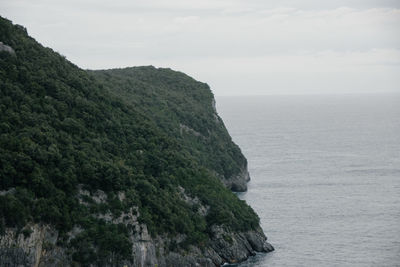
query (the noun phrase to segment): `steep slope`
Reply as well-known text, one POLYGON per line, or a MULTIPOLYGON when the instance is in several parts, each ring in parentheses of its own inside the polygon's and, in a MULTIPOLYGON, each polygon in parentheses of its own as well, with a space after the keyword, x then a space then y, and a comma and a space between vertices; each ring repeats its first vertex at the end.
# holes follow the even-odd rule
POLYGON ((120 97, 146 114, 171 137, 179 141, 182 146, 200 165, 204 166, 217 175, 226 186, 234 191, 245 191, 247 188, 246 184, 249 179, 247 168, 247 162, 237 145, 233 143, 221 119, 216 112, 214 98, 208 85, 197 81, 182 73, 167 69, 150 67, 137 67, 97 71, 91 73, 105 85, 110 92, 120 97))
MULTIPOLYGON (((259 226, 259 219, 252 209, 223 186, 216 173, 226 179, 245 167, 245 161, 237 147, 233 145, 224 127, 217 129, 208 124, 210 119, 222 121, 211 112, 192 123, 184 119, 178 121, 182 126, 176 131, 175 119, 161 121, 163 117, 196 118, 196 113, 190 117, 184 110, 176 110, 167 105, 160 109, 146 96, 122 94, 100 75, 80 69, 50 49, 43 47, 27 35, 24 28, 0 17, 0 176, 0 265, 49 266, 68 264, 103 266, 118 266, 123 263, 129 266, 175 266, 196 264, 211 266, 243 260, 256 251, 272 250, 259 226), (217 150, 223 156, 224 146, 230 146, 234 152, 214 165, 202 157, 211 152, 200 146, 213 143, 202 143, 192 138, 193 133, 198 133, 223 146, 217 150), (231 166, 223 167, 224 162, 230 162, 231 166), (222 136, 209 138, 211 133, 222 136)), ((150 90, 157 101, 171 101, 161 92, 150 88, 160 88, 158 78, 151 79, 159 70, 144 68, 147 78, 142 88, 150 90)), ((206 87, 201 93, 209 97, 189 98, 192 104, 202 106, 201 101, 212 102, 212 95, 206 87)), ((160 70, 171 85, 181 84, 181 77, 176 78, 173 71, 160 70)), ((193 97, 199 91, 193 87, 193 97)), ((188 95, 180 94, 185 99, 188 95)))

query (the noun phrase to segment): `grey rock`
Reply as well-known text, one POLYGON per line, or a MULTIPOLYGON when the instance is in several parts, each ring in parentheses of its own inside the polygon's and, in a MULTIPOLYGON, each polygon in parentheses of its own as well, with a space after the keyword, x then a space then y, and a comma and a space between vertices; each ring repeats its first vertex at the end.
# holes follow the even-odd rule
POLYGON ((214 98, 213 97, 211 104, 212 108, 215 114, 216 112, 217 114, 216 106, 216 102, 214 98))
POLYGON ((7 45, 3 44, 3 42, 0 42, 0 52, 3 51, 7 52, 11 54, 15 54, 15 52, 12 47, 11 47, 7 45))
POLYGON ((202 134, 193 129, 186 125, 180 123, 179 125, 180 127, 180 134, 182 135, 184 132, 187 133, 191 134, 197 137, 200 137, 205 138, 202 134))
MULTIPOLYGON (((273 247, 266 241, 266 237, 260 228, 254 231, 243 232, 243 233, 232 232, 221 226, 213 226, 211 240, 208 246, 201 249, 191 246, 188 250, 184 251, 168 252, 166 247, 172 240, 178 244, 184 241, 186 237, 183 235, 178 235, 172 239, 166 236, 153 238, 149 235, 146 225, 138 224, 138 231, 131 234, 132 248, 132 261, 126 261, 121 265, 129 267, 138 266, 142 267, 153 266, 165 267, 172 266, 199 266, 210 267, 221 266, 225 263, 235 263, 243 261, 257 252, 268 252, 273 251, 273 247)), ((6 234, 0 237, 0 266, 13 266, 41 267, 72 266, 72 259, 67 254, 65 248, 57 246, 58 233, 51 227, 47 225, 36 225, 29 225, 32 231, 30 237, 24 237, 23 234, 17 234, 16 229, 6 229, 6 234)), ((102 266, 109 267, 114 266, 112 257, 99 265, 93 264, 92 267, 102 266)), ((71 234, 82 231, 78 228, 70 232, 71 234)))
POLYGON ((23 234, 12 228, 7 228, 4 235, 0 236, 0 266, 32 266, 36 267, 41 266, 58 266, 64 262, 69 262, 64 249, 56 246, 56 242, 58 238, 58 232, 49 226, 47 225, 32 224, 25 226, 33 232, 28 236, 24 236, 23 234))
POLYGON ((275 250, 274 248, 270 243, 266 242, 265 242, 263 246, 264 253, 265 252, 271 252, 275 250))
POLYGON ((243 192, 247 191, 247 182, 250 181, 250 178, 247 166, 243 166, 239 173, 231 177, 221 179, 224 185, 228 188, 235 192, 243 192))
POLYGON ((15 247, 16 248, 1 247, 0 250, 0 266, 20 267, 29 266, 34 266, 34 260, 35 260, 33 256, 26 253, 23 248, 15 247))
POLYGON ((4 196, 8 194, 14 194, 16 190, 15 188, 9 188, 11 189, 7 190, 0 191, 0 196, 4 196))
MULTIPOLYGON (((129 224, 135 228, 129 236, 132 243, 132 260, 123 262, 122 266, 133 267, 157 266, 161 267, 176 266, 202 266, 209 267, 220 266, 226 263, 235 263, 243 261, 257 252, 269 252, 274 250, 268 242, 261 228, 245 232, 233 232, 222 226, 215 225, 211 227, 211 239, 207 246, 202 248, 191 246, 185 251, 179 249, 179 245, 186 240, 186 236, 182 234, 174 236, 162 236, 152 237, 149 233, 146 225, 139 223, 138 219, 140 215, 137 207, 132 207, 129 211, 114 218, 111 213, 106 219, 113 223, 129 224), (168 251, 172 242, 177 244, 177 251, 168 251)), ((15 229, 7 228, 5 234, 0 237, 0 266, 27 266, 39 267, 72 266, 72 260, 65 248, 57 246, 58 232, 49 225, 30 224, 25 227, 30 228, 33 232, 26 237, 15 229)), ((191 197, 181 188, 181 196, 188 204, 201 206, 201 200, 191 197)), ((90 267, 104 266, 109 267, 115 266, 112 257, 101 263, 94 264, 90 267)), ((68 242, 83 230, 76 226, 68 234, 68 242)))
POLYGON ((245 233, 246 238, 254 250, 258 252, 264 252, 264 248, 263 248, 265 241, 266 243, 266 238, 264 234, 261 229, 262 228, 260 228, 255 231, 249 231, 245 233))
MULTIPOLYGON (((266 240, 266 238, 262 231, 251 231, 244 233, 239 233, 227 231, 224 227, 218 226, 212 226, 212 236, 213 234, 211 245, 212 249, 227 263, 233 263, 240 262, 246 260, 249 256, 253 256, 257 252, 261 252, 265 250, 263 246, 266 240)), ((214 259, 214 262, 218 267, 219 261, 214 259)))
POLYGON ((204 254, 205 257, 211 259, 213 263, 215 266, 219 266, 223 264, 225 261, 225 260, 221 258, 221 256, 212 248, 210 247, 205 249, 204 254))
POLYGON ((202 216, 205 217, 208 213, 210 209, 210 206, 206 205, 203 205, 203 204, 199 199, 198 197, 192 197, 190 196, 186 193, 184 188, 180 186, 178 186, 179 191, 182 199, 184 201, 191 206, 193 206, 197 207, 197 213, 202 216))

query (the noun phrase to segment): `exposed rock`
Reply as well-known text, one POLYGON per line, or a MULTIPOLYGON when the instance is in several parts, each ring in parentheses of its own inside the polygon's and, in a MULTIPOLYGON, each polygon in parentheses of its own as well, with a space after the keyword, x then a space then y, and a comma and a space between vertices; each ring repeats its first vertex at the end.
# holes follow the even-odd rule
POLYGON ((218 115, 215 113, 213 114, 214 118, 214 119, 216 123, 220 123, 220 119, 218 115))
POLYGON ((3 196, 9 194, 14 194, 16 190, 15 188, 9 188, 11 189, 7 190, 0 191, 0 196, 3 196))
POLYGON ((7 52, 11 54, 15 54, 15 52, 12 47, 11 47, 7 45, 3 44, 3 42, 0 42, 0 52, 3 51, 7 52))
POLYGON ((211 207, 207 205, 203 205, 199 199, 197 198, 199 197, 194 197, 194 198, 187 195, 183 187, 179 186, 178 187, 178 188, 180 191, 181 196, 184 201, 188 204, 192 206, 196 206, 197 208, 197 213, 202 216, 206 216, 208 213, 210 208, 211 207))
POLYGON ((20 267, 30 266, 34 266, 35 262, 34 261, 35 259, 30 255, 25 252, 24 249, 17 247, 10 247, 12 248, 6 247, 1 247, 0 250, 0 262, 1 266, 20 267))
MULTIPOLYGON (((243 233, 231 232, 220 226, 213 226, 211 241, 209 245, 201 249, 192 246, 187 250, 169 251, 165 248, 172 242, 179 244, 185 240, 185 235, 177 235, 175 238, 159 236, 153 239, 149 234, 146 225, 136 223, 136 230, 132 234, 130 238, 132 245, 132 261, 125 261, 122 266, 132 267, 141 266, 157 266, 161 267, 174 266, 200 266, 211 267, 220 266, 226 263, 234 263, 243 261, 257 252, 269 252, 274 249, 266 240, 265 236, 260 228, 255 231, 250 231, 243 233)), ((65 248, 57 247, 58 233, 53 228, 47 225, 40 225, 37 224, 28 226, 32 231, 30 235, 26 236, 15 229, 7 228, 4 236, 0 236, 0 266, 33 267, 39 267, 68 266, 72 265, 72 261, 65 248)), ((92 265, 92 267, 101 266, 114 266, 112 258, 98 265, 92 265)), ((70 239, 81 231, 80 227, 69 232, 70 239)))
POLYGON ((98 204, 102 203, 106 203, 107 199, 107 195, 104 191, 100 190, 97 190, 93 193, 92 193, 85 189, 83 189, 83 185, 79 184, 81 185, 78 185, 78 193, 79 191, 78 197, 80 204, 87 205, 85 197, 90 198, 94 203, 98 204))
POLYGON ((266 252, 271 252, 275 250, 274 248, 270 243, 266 242, 265 242, 263 246, 263 251, 266 252))
POLYGON ((247 240, 255 251, 258 252, 269 252, 274 251, 274 250, 273 246, 266 241, 267 239, 263 232, 261 228, 256 229, 258 230, 253 231, 249 231, 245 233, 244 234, 247 240))
POLYGON ((204 136, 200 133, 191 128, 186 125, 180 123, 179 125, 180 127, 180 133, 182 136, 183 132, 189 133, 197 137, 203 137, 204 139, 204 136))
POLYGON ((120 201, 124 201, 126 198, 125 192, 118 192, 118 198, 120 201))
MULTIPOLYGON (((226 231, 222 226, 213 226, 212 231, 213 236, 212 238, 211 247, 206 249, 203 255, 207 258, 211 259, 214 265, 218 266, 223 264, 224 262, 233 263, 242 261, 255 254, 255 252, 269 252, 275 249, 266 241, 267 239, 260 227, 254 231, 250 231, 243 233, 233 233, 226 231)), ((193 198, 186 194, 184 188, 178 186, 183 200, 191 206, 197 205, 199 214, 203 216, 206 216, 209 210, 209 206, 204 206, 197 197, 193 198)))
POLYGON ((247 169, 247 166, 244 166, 239 173, 235 175, 228 178, 221 178, 221 179, 225 186, 235 192, 243 192, 247 191, 247 182, 251 180, 250 179, 249 173, 247 169))
POLYGON ((163 266, 184 266, 193 267, 198 266, 211 267, 215 267, 215 265, 210 258, 199 258, 194 255, 190 254, 183 257, 180 254, 176 253, 169 253, 169 254, 166 258, 165 265, 163 266))
MULTIPOLYGON (((218 226, 214 226, 212 229, 212 234, 213 234, 211 246, 214 250, 225 262, 230 263, 235 263, 240 262, 246 260, 249 256, 253 256, 257 252, 269 252, 273 250, 273 248, 270 244, 266 242, 266 238, 264 234, 260 228, 255 231, 250 231, 243 233, 239 233, 227 231, 224 227, 218 226)), ((213 262, 218 265, 218 259, 216 259, 217 262, 213 262)))
POLYGON ((74 238, 82 232, 83 232, 83 229, 82 228, 78 226, 74 226, 72 229, 72 230, 67 233, 68 237, 68 242, 72 239, 74 238))
POLYGON ((220 123, 220 121, 221 123, 220 118, 217 113, 216 106, 216 102, 214 98, 212 100, 211 106, 212 104, 212 108, 214 112, 213 116, 216 123, 220 123))
POLYGON ((58 237, 58 232, 48 225, 43 225, 35 224, 33 225, 28 225, 24 228, 28 229, 32 232, 28 235, 16 230, 18 229, 10 228, 6 229, 5 234, 0 237, 0 266, 32 266, 36 267, 41 266, 56 266, 68 261, 64 248, 57 247, 56 244, 58 237))
POLYGON ((219 266, 223 265, 226 261, 222 258, 221 257, 213 248, 209 247, 204 250, 204 255, 206 258, 210 258, 215 266, 219 266))
POLYGON ((216 102, 214 98, 212 100, 211 106, 212 104, 212 108, 215 113, 217 112, 216 107, 216 102))

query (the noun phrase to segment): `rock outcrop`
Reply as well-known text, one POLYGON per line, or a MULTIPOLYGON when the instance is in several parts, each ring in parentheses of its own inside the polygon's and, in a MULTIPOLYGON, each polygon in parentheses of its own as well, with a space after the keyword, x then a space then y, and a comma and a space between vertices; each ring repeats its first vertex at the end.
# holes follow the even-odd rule
MULTIPOLYGON (((137 207, 133 207, 126 213, 122 213, 116 217, 109 213, 95 215, 96 217, 108 222, 119 224, 130 225, 132 230, 130 237, 132 245, 132 261, 117 262, 123 266, 160 266, 200 266, 211 267, 220 266, 226 263, 235 263, 243 261, 257 252, 269 252, 275 249, 265 240, 267 240, 261 228, 255 230, 243 232, 233 232, 222 226, 214 225, 211 229, 210 240, 204 247, 200 248, 191 245, 184 250, 178 247, 185 239, 185 235, 178 235, 174 237, 166 236, 152 237, 149 233, 146 225, 139 222, 140 214, 137 207)), ((52 267, 59 266, 81 266, 72 260, 73 247, 60 247, 58 244, 60 240, 58 232, 51 225, 41 224, 28 224, 23 229, 11 228, 6 228, 5 233, 0 236, 0 266, 52 267)), ((106 195, 101 189, 91 193, 79 186, 78 200, 86 207, 88 198, 97 203, 105 203, 106 195)), ((180 191, 180 197, 191 206, 196 205, 201 216, 207 216, 209 207, 202 205, 198 198, 189 196, 181 186, 180 191)), ((82 229, 75 227, 66 234, 67 240, 71 240, 81 233, 82 229)), ((92 266, 116 266, 115 260, 110 258, 98 263, 93 263, 92 266)), ((125 199, 125 194, 121 192, 117 194, 120 200, 125 199)))
POLYGON ((11 47, 7 45, 3 44, 3 42, 0 42, 0 52, 3 51, 7 52, 11 54, 15 54, 15 52, 12 47, 11 47))
POLYGON ((248 171, 247 166, 243 166, 240 172, 239 173, 228 178, 220 177, 221 180, 225 186, 235 192, 243 192, 247 191, 247 184, 250 180, 249 172, 248 171))
MULTIPOLYGON (((273 251, 273 247, 266 242, 266 238, 261 229, 239 233, 233 233, 219 226, 213 228, 212 238, 209 245, 201 249, 192 246, 186 251, 167 251, 167 245, 173 242, 179 242, 179 237, 172 240, 166 237, 161 237, 153 238, 149 235, 145 225, 140 225, 140 230, 135 234, 131 236, 132 245, 132 261, 123 261, 121 266, 157 266, 161 267, 174 266, 198 266, 211 267, 220 266, 226 263, 235 263, 243 261, 257 252, 268 252, 273 251)), ((0 236, 0 266, 37 267, 47 267, 79 265, 73 262, 71 257, 66 249, 57 246, 58 234, 50 225, 33 224, 25 227, 25 230, 30 229, 28 234, 13 228, 6 229, 5 235, 0 236)), ((104 262, 91 265, 93 266, 116 266, 112 258, 104 262)))
POLYGON ((26 267, 30 266, 34 267, 43 266, 59 266, 66 262, 70 261, 65 252, 65 249, 57 246, 58 232, 48 225, 30 224, 20 231, 16 230, 18 229, 9 228, 5 230, 5 234, 0 236, 0 266, 22 266, 26 267))

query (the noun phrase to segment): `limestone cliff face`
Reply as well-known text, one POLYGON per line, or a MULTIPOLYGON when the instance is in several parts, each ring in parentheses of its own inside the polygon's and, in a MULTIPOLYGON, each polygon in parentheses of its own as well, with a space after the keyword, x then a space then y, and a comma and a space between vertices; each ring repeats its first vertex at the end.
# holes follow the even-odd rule
MULTIPOLYGON (((186 252, 166 252, 166 246, 171 243, 171 239, 159 237, 155 238, 150 237, 145 226, 141 224, 140 231, 136 234, 131 236, 133 242, 132 251, 133 261, 128 261, 118 262, 122 266, 158 266, 162 267, 173 266, 200 266, 211 267, 220 266, 226 263, 234 263, 243 261, 257 252, 269 252, 273 250, 272 246, 266 242, 266 238, 261 229, 254 231, 235 233, 228 231, 222 227, 217 226, 213 228, 213 236, 209 245, 201 249, 191 246, 186 252)), ((47 225, 34 224, 28 226, 32 231, 28 237, 15 229, 10 228, 6 229, 6 234, 0 237, 0 266, 37 267, 74 266, 81 266, 73 261, 66 248, 57 247, 58 233, 51 226, 47 225)), ((117 266, 113 259, 109 259, 101 263, 94 263, 90 266, 117 266)), ((179 238, 173 240, 179 242, 179 238)))
MULTIPOLYGON (((236 164, 240 165, 237 171, 230 175, 226 175, 220 172, 214 171, 213 172, 221 181, 225 187, 235 192, 243 192, 247 191, 247 184, 250 180, 250 176, 248 170, 247 162, 244 157, 236 164)), ((207 143, 209 137, 204 135, 200 133, 185 124, 179 123, 179 131, 181 136, 190 135, 201 140, 201 142, 207 143)), ((217 112, 216 106, 216 102, 213 97, 211 103, 211 108, 213 112, 212 117, 213 115, 215 127, 220 131, 225 132, 227 131, 224 125, 223 121, 219 116, 217 112)), ((218 131, 214 129, 213 131, 209 130, 211 134, 214 130, 216 132, 218 131)), ((241 155, 241 152, 237 153, 241 155)), ((211 146, 213 144, 208 144, 211 146)))
MULTIPOLYGON (((217 173, 216 174, 221 180, 224 185, 228 188, 235 192, 243 192, 247 191, 247 184, 250 180, 250 176, 248 170, 247 161, 244 157, 243 160, 240 162, 241 166, 239 170, 235 173, 229 176, 225 176, 221 174, 217 173)), ((219 116, 217 112, 215 99, 213 97, 211 104, 212 109, 214 113, 213 115, 215 119, 216 124, 224 130, 226 131, 225 127, 222 120, 219 116)))
POLYGON ((250 180, 249 171, 248 173, 247 165, 245 165, 241 168, 240 172, 234 175, 227 178, 223 177, 220 177, 224 185, 228 188, 235 192, 243 192, 247 191, 247 184, 250 180))
POLYGON ((31 224, 24 227, 25 231, 29 231, 31 233, 24 233, 24 231, 18 231, 15 229, 9 228, 5 230, 5 234, 0 236, 0 266, 30 266, 34 267, 43 266, 59 266, 61 264, 69 261, 64 249, 59 247, 56 245, 58 238, 58 232, 48 225, 31 224))
MULTIPOLYGON (((171 248, 172 243, 178 246, 185 240, 185 235, 178 235, 174 237, 166 236, 151 237, 146 225, 138 222, 140 216, 137 207, 132 207, 129 212, 123 213, 116 217, 109 213, 95 215, 107 222, 132 226, 132 231, 130 235, 130 240, 132 244, 132 259, 128 261, 116 261, 112 257, 102 262, 95 262, 90 266, 142 266, 202 266, 209 267, 220 266, 226 263, 234 263, 243 261, 257 252, 269 252, 274 250, 267 240, 261 228, 255 230, 243 232, 232 232, 225 227, 216 225, 211 228, 210 241, 202 248, 190 246, 185 250, 171 248)), ((0 235, 0 266, 30 266, 34 267, 81 266, 71 258, 74 248, 66 246, 59 246, 60 239, 58 233, 52 226, 44 224, 28 224, 23 229, 7 228, 4 235, 0 235)), ((98 203, 104 203, 106 196, 102 190, 90 193, 80 187, 78 199, 85 206, 85 198, 89 198, 98 203)), ((198 211, 202 216, 208 215, 209 207, 201 204, 198 198, 193 198, 186 194, 185 190, 180 186, 180 196, 187 204, 199 206, 198 211)), ((75 226, 67 235, 67 240, 71 240, 83 230, 75 226)), ((117 196, 121 199, 126 198, 123 192, 117 196)))

